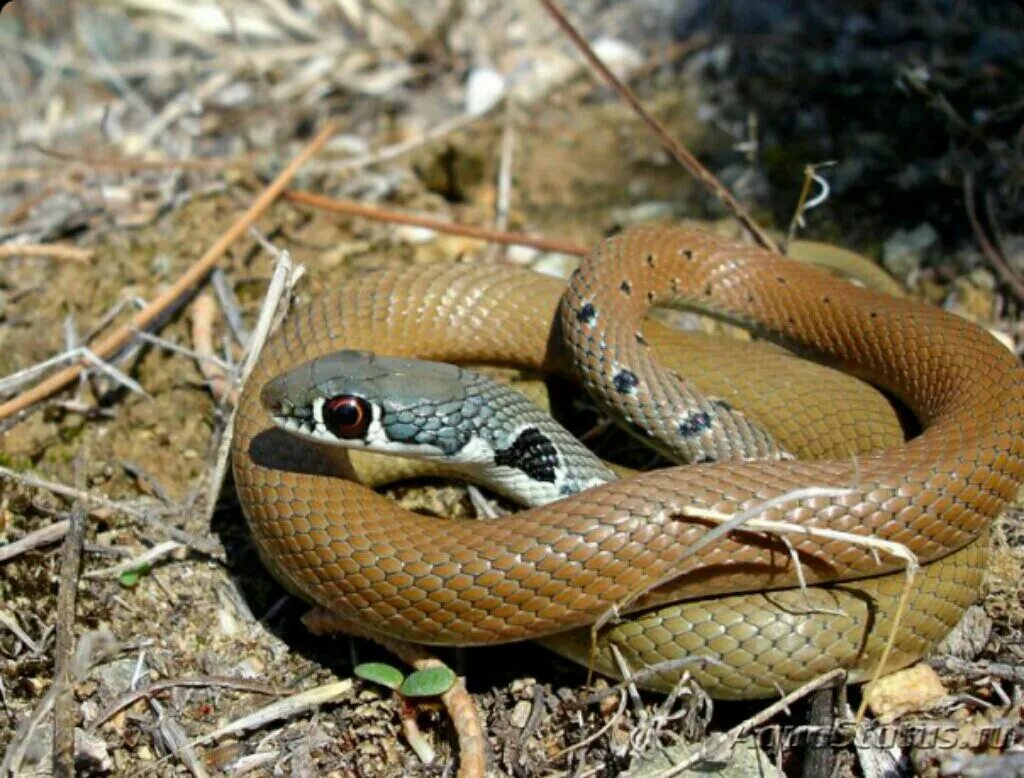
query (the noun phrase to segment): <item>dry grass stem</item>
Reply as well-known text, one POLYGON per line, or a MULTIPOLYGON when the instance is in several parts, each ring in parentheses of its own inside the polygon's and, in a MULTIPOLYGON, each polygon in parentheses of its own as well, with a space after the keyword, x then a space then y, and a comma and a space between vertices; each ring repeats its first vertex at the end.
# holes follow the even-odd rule
MULTIPOLYGON (((260 195, 243 215, 173 284, 134 316, 129 324, 119 328, 97 342, 91 351, 100 359, 107 358, 130 341, 137 329, 142 329, 163 314, 208 273, 226 251, 263 213, 287 186, 295 175, 319 150, 335 132, 335 125, 329 122, 260 195)), ((32 389, 0 405, 0 420, 25 409, 61 389, 81 374, 82 365, 73 365, 46 379, 32 389)))
POLYGON ((82 263, 90 261, 94 256, 94 250, 59 244, 5 244, 0 246, 0 258, 47 258, 65 260, 82 263))

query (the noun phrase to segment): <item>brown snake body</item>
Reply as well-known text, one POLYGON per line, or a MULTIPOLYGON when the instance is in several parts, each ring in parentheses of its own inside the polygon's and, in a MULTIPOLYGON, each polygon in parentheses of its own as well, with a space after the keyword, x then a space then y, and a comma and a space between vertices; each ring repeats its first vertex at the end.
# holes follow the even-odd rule
MULTIPOLYGON (((561 283, 526 271, 467 265, 370 274, 294 313, 268 344, 243 393, 236 421, 233 456, 236 486, 263 560, 289 589, 374 633, 427 644, 481 644, 538 637, 589 624, 619 604, 652 589, 637 606, 691 599, 615 629, 634 661, 648 663, 684 652, 711 654, 730 663, 702 675, 722 697, 764 696, 794 685, 823 666, 862 667, 878 654, 876 646, 894 583, 893 576, 806 592, 833 613, 809 613, 804 592, 765 592, 795 585, 795 565, 783 541, 751 530, 735 532, 685 559, 686 551, 712 524, 685 516, 688 506, 733 513, 808 486, 849 488, 845 496, 807 498, 764 511, 762 518, 879 537, 909 546, 927 565, 890 665, 906 664, 933 644, 977 595, 983 554, 973 542, 1016 493, 1024 466, 1024 374, 1016 358, 979 327, 937 309, 858 288, 776 255, 686 229, 640 228, 605 243, 582 266, 562 304, 561 333, 579 352, 586 376, 628 365, 652 397, 678 379, 659 366, 638 334, 649 306, 672 298, 725 313, 829 356, 899 397, 921 422, 922 434, 901 445, 867 422, 863 440, 844 457, 840 443, 814 461, 717 462, 651 472, 494 522, 440 521, 405 511, 361 484, 331 476, 337 463, 274 428, 259 405, 259 389, 269 378, 315 356, 346 347, 455 363, 496 363, 536 370, 565 371, 561 341, 551 336, 561 283)), ((856 545, 812 535, 790 536, 810 584, 890 573, 901 564, 856 545)), ((777 437, 798 436, 813 410, 791 399, 776 414, 798 418, 796 424, 766 424, 777 437)), ((558 637, 559 650, 579 652, 580 637, 558 637)), ((837 423, 859 433, 858 406, 837 423)), ((757 384, 754 361, 731 371, 757 384)))

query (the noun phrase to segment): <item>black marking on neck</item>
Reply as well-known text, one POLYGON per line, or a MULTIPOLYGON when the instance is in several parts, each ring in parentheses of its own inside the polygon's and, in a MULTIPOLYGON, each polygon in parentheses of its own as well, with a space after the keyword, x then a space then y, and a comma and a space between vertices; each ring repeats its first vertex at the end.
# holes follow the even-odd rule
POLYGON ((632 286, 628 280, 624 279, 620 284, 620 288, 621 292, 627 295, 630 295, 632 291, 632 286))
POLYGON ((495 450, 494 460, 495 466, 505 466, 518 469, 534 480, 553 484, 556 479, 555 470, 559 465, 558 453, 553 443, 535 427, 526 427, 507 448, 495 450))
POLYGON ((613 385, 616 391, 621 394, 631 394, 635 392, 640 381, 634 372, 624 369, 616 373, 613 377, 613 385))
POLYGON ((678 423, 677 430, 680 436, 686 438, 696 437, 709 429, 712 423, 712 418, 711 414, 705 411, 694 411, 681 417, 678 423))
POLYGON ((580 307, 576 313, 577 320, 584 324, 589 325, 593 324, 597 317, 597 313, 593 303, 587 302, 580 307))

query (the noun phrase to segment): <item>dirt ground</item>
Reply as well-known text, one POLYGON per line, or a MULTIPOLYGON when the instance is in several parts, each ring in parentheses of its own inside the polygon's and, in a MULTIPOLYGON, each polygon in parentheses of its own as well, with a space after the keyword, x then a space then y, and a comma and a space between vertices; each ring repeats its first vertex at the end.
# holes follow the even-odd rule
MULTIPOLYGON (((235 8, 234 29, 165 5, 125 2, 104 10, 12 3, 0 15, 0 42, 13 65, 3 80, 0 186, 0 249, 18 242, 71 244, 91 252, 90 259, 0 256, 0 376, 9 376, 88 341, 108 312, 153 298, 202 254, 328 116, 339 122, 339 134, 294 183, 300 188, 474 225, 495 225, 503 168, 510 176, 507 228, 589 245, 631 222, 688 219, 738 234, 736 225, 609 90, 594 83, 539 8, 508 10, 495 3, 467 3, 453 22, 394 3, 257 3, 235 8), (429 130, 463 113, 468 76, 488 64, 526 84, 514 99, 430 140, 429 130), (351 159, 418 138, 407 153, 346 169, 351 159), (350 46, 324 53, 338 39, 350 46)), ((451 775, 456 742, 441 708, 427 703, 418 710, 419 725, 439 754, 434 766, 424 766, 402 737, 399 698, 364 681, 325 706, 208 744, 181 746, 285 695, 353 677, 353 664, 389 656, 363 640, 312 638, 299 621, 305 607, 272 581, 257 557, 230 481, 211 483, 231 406, 215 400, 194 358, 143 342, 111 362, 133 385, 99 371, 1 425, 0 549, 69 516, 75 500, 25 481, 26 475, 104 496, 113 503, 89 512, 75 617, 75 701, 82 774, 451 775), (206 679, 133 702, 93 726, 103 709, 135 687, 188 678, 206 679), (133 573, 103 571, 170 539, 185 543, 133 573)), ((785 232, 807 164, 839 159, 821 171, 834 186, 824 206, 806 213, 806 236, 839 242, 879 260, 918 296, 979 321, 1021 352, 1020 298, 980 246, 964 206, 965 192, 977 196, 983 227, 1014 275, 1024 272, 1019 93, 1013 91, 1015 43, 1000 32, 1024 15, 1012 2, 989 14, 931 4, 918 22, 899 27, 919 4, 846 3, 837 13, 775 11, 758 30, 736 2, 730 16, 694 2, 692 14, 651 3, 568 5, 589 37, 612 36, 640 58, 631 81, 646 107, 723 179, 763 223, 785 232), (822 82, 839 72, 846 89, 826 97, 822 82), (833 45, 804 46, 813 24, 833 45), (839 118, 859 101, 873 106, 845 124, 839 118), (750 39, 759 39, 763 55, 750 60, 750 39)), ((613 775, 633 765, 645 749, 727 730, 754 712, 750 704, 712 703, 691 689, 666 714, 656 694, 614 716, 616 701, 587 705, 586 671, 529 645, 441 652, 467 683, 484 717, 495 771, 512 775, 613 775)), ((297 305, 368 270, 422 263, 501 261, 565 269, 569 259, 341 216, 278 201, 257 222, 260 236, 307 269, 296 290, 297 305)), ((42 774, 53 747, 46 697, 53 684, 60 541, 0 561, 0 748, 21 745, 19 774, 42 774)), ((988 636, 960 666, 941 672, 949 697, 925 714, 961 727, 997 724, 1018 735, 1023 687, 1020 516, 1013 511, 997 526, 987 592, 973 629, 988 636)), ((252 234, 233 243, 218 267, 249 327, 262 305, 275 260, 252 234)), ((447 486, 437 493, 404 488, 392 492, 407 505, 469 511, 463 488, 447 486)), ((930 776, 950 757, 996 757, 1004 748, 949 754, 926 748, 903 748, 903 766, 930 776)), ((189 299, 150 330, 169 343, 192 348, 189 299)), ((237 365, 244 352, 221 315, 213 332, 220 355, 237 365)), ((799 774, 807 758, 800 748, 766 751, 790 775, 799 774)), ((838 752, 838 775, 869 774, 863 760, 850 747, 838 752)), ((803 723, 809 713, 803 701, 772 723, 803 723)))

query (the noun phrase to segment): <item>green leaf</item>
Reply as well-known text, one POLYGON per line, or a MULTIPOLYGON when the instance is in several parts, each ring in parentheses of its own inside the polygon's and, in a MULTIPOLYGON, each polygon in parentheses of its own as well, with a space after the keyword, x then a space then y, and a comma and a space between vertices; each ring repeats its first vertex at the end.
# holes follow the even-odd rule
POLYGON ((438 666, 417 671, 409 675, 399 689, 399 693, 407 697, 419 697, 436 696, 446 692, 456 683, 456 675, 450 668, 443 666, 438 666))
POLYGON ((150 563, 146 562, 119 574, 118 580, 121 585, 127 588, 134 587, 144 575, 148 574, 151 569, 150 563))
POLYGON ((354 672, 357 677, 376 683, 396 691, 402 685, 404 677, 401 671, 390 665, 383 663, 364 663, 354 667, 354 672))

